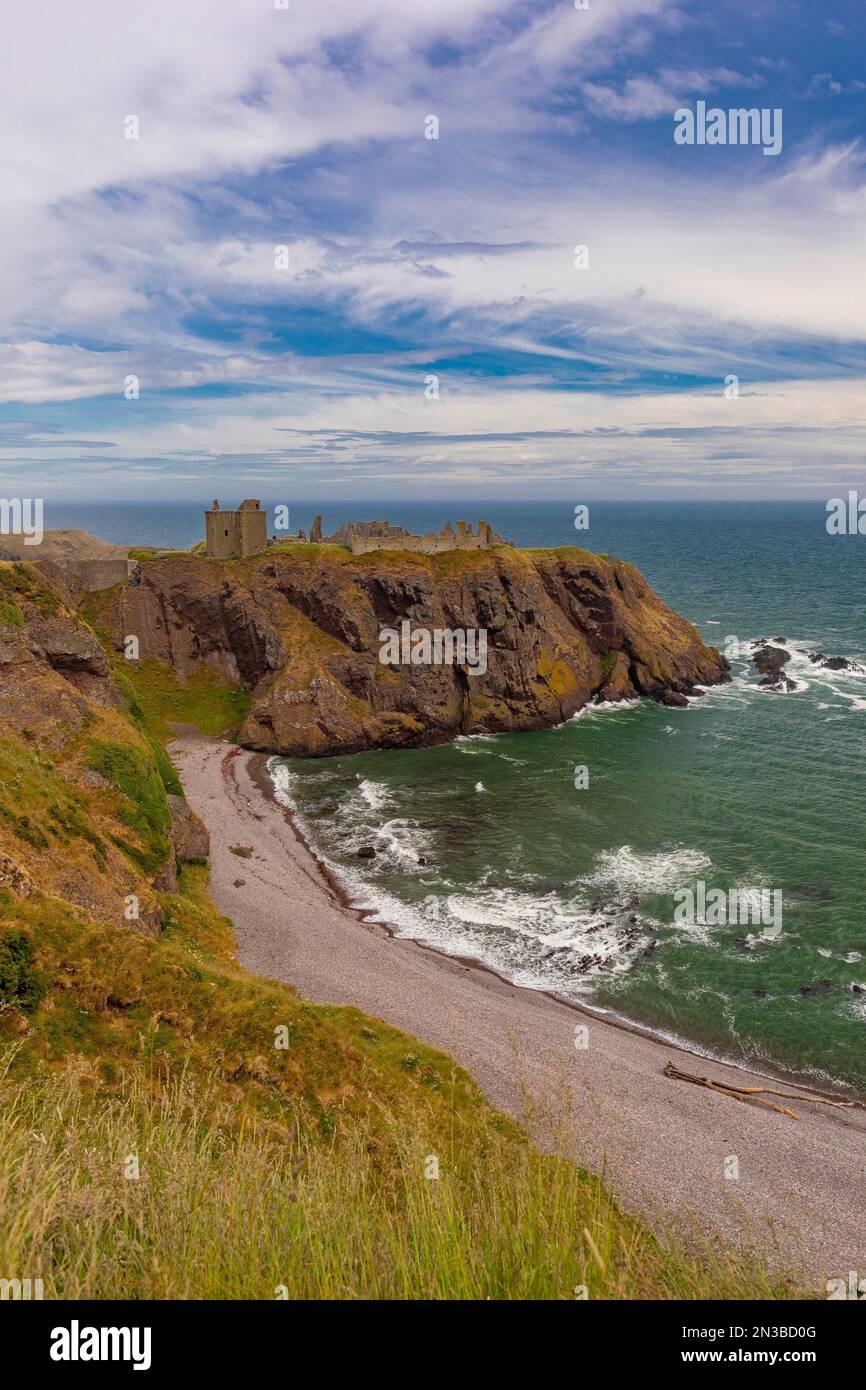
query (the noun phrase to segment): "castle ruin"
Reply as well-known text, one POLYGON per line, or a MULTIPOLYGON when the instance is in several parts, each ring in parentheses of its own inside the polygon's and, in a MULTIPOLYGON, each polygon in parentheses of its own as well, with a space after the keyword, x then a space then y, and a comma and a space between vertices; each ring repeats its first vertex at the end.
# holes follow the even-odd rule
POLYGON ((462 520, 456 522, 456 531, 448 521, 438 533, 432 532, 416 535, 386 521, 364 521, 345 524, 332 535, 322 536, 321 517, 316 517, 310 539, 347 547, 355 556, 382 549, 428 554, 437 554, 454 550, 465 551, 488 550, 495 546, 508 544, 485 520, 479 520, 477 534, 473 534, 472 524, 462 520))
POLYGON ((214 499, 213 508, 205 512, 206 532, 206 555, 210 558, 221 559, 242 558, 262 552, 268 547, 267 528, 267 514, 262 508, 258 499, 246 499, 237 510, 221 510, 218 499, 214 499))

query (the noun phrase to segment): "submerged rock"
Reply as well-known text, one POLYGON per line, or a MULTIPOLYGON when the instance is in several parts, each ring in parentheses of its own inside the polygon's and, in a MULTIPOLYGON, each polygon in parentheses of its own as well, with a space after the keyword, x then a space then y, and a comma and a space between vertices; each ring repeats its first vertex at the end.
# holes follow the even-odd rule
POLYGON ((829 657, 819 652, 807 652, 808 659, 821 668, 833 671, 849 671, 859 674, 864 674, 864 667, 846 658, 838 656, 829 657))

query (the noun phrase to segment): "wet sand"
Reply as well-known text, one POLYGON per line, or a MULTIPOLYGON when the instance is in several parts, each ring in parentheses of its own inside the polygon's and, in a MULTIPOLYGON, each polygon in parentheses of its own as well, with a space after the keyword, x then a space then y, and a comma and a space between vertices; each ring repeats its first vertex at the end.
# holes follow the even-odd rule
POLYGON ((628 1209, 643 1216, 660 1231, 682 1225, 734 1241, 761 1242, 770 1258, 807 1271, 822 1292, 825 1279, 866 1268, 866 1109, 838 1110, 808 1101, 806 1089, 712 1061, 588 1013, 545 994, 513 986, 474 962, 453 958, 392 934, 353 909, 309 849, 286 811, 273 800, 261 758, 212 739, 182 737, 170 749, 190 803, 206 823, 211 835, 211 891, 214 902, 234 923, 240 963, 254 973, 288 982, 315 1003, 350 1004, 450 1053, 472 1073, 493 1105, 521 1118, 528 1092, 552 1101, 559 1112, 568 1114, 574 1149, 584 1166, 599 1173, 628 1209), (803 1099, 774 1102, 796 1111, 799 1120, 663 1076, 665 1063, 734 1086, 767 1086, 798 1093, 803 1099), (575 1047, 575 1029, 588 1029, 588 1048, 575 1047), (252 858, 239 858, 229 846, 251 846, 252 858), (736 1158, 739 1178, 725 1177, 736 1158))

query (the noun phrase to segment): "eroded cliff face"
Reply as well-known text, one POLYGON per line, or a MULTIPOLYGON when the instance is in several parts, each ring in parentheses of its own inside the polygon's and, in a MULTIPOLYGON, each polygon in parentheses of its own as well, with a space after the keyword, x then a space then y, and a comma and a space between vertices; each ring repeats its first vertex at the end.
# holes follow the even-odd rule
POLYGON ((417 556, 394 552, 355 557, 336 547, 299 545, 244 561, 218 562, 190 556, 148 560, 117 594, 110 622, 117 645, 129 633, 138 637, 140 656, 169 662, 182 679, 201 661, 252 691, 251 709, 239 736, 244 747, 307 756, 436 743, 464 734, 536 729, 560 723, 591 700, 621 700, 643 694, 666 704, 683 704, 696 687, 730 679, 726 659, 702 642, 696 629, 666 606, 631 565, 570 547, 554 551, 499 550, 471 555, 417 556), (467 665, 384 665, 380 660, 380 632, 408 620, 414 629, 487 632, 486 670, 475 675, 467 665))
POLYGON ((93 920, 127 927, 156 937, 164 917, 156 892, 173 890, 176 861, 207 856, 207 832, 185 803, 166 756, 132 715, 100 641, 78 614, 64 575, 50 564, 0 564, 0 919, 15 923, 16 904, 28 898, 71 907, 93 920))

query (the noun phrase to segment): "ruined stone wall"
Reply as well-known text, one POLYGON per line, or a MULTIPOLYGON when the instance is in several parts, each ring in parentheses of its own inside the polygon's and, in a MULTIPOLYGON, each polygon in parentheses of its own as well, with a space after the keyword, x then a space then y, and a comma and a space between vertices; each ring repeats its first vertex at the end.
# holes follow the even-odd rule
POLYGON ((476 536, 470 533, 458 531, 457 535, 444 536, 436 533, 429 533, 419 536, 407 535, 397 538, 378 536, 353 536, 350 543, 351 552, 355 555, 363 554, 382 549, 393 549, 412 553, 437 554, 457 550, 470 552, 490 549, 493 544, 504 544, 499 538, 491 539, 485 534, 476 536))
MULTIPOLYGON (((326 543, 345 546, 355 555, 366 554, 378 550, 402 551, 426 554, 438 554, 456 550, 473 552, 490 549, 494 546, 509 544, 485 521, 479 519, 477 535, 473 534, 471 523, 458 519, 455 530, 448 521, 439 531, 416 535, 385 521, 363 521, 343 524, 338 531, 322 538, 326 543)), ((317 517, 310 539, 321 536, 321 518, 317 517)))
POLYGON ((59 562, 59 567, 75 578, 85 591, 94 592, 110 588, 117 584, 125 582, 137 567, 137 562, 124 559, 105 559, 94 558, 59 562))

